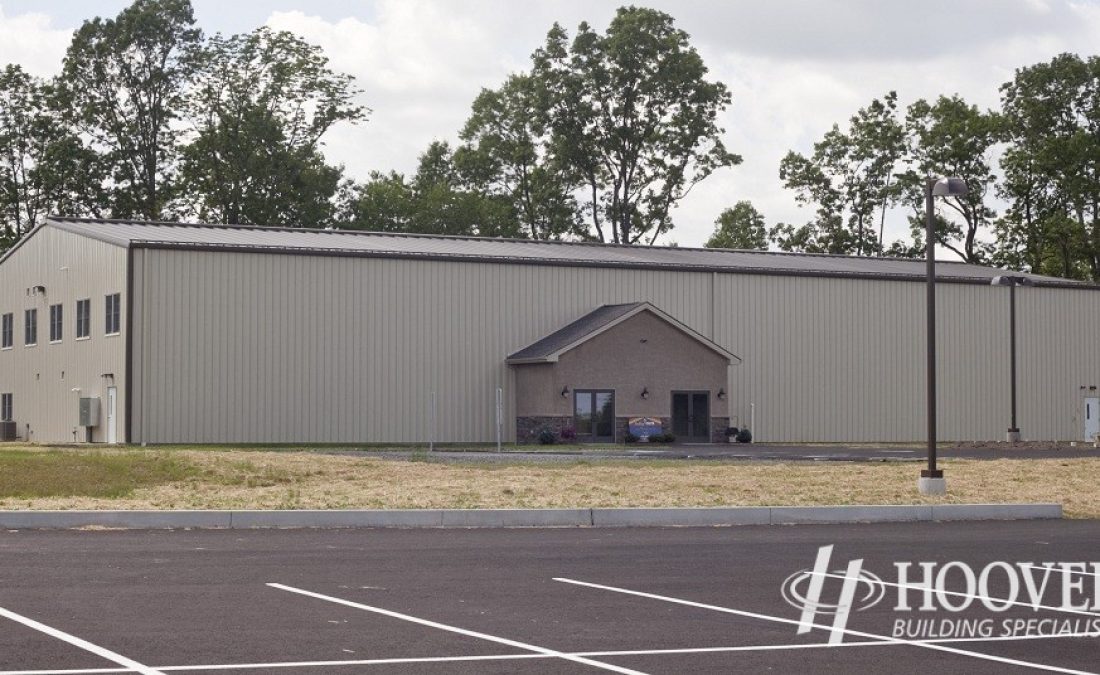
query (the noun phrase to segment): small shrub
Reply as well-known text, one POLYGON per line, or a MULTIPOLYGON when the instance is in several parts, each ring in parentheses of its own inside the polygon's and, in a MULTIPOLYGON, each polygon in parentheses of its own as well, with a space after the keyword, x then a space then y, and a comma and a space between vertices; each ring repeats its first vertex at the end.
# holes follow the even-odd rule
POLYGON ((543 445, 553 445, 557 440, 557 435, 554 430, 547 426, 544 426, 537 431, 537 438, 538 442, 543 445))
POLYGON ((632 433, 627 432, 624 437, 624 443, 631 444, 639 442, 639 437, 632 433))
POLYGON ((667 444, 675 442, 675 437, 669 433, 661 433, 649 436, 649 441, 652 443, 662 443, 667 444))
POLYGON ((752 434, 750 430, 746 428, 741 428, 737 433, 735 439, 738 443, 750 443, 752 440, 752 434))
POLYGON ((735 437, 740 431, 738 427, 727 427, 725 434, 728 437, 735 437))
POLYGON ((575 428, 571 427, 566 427, 561 430, 560 434, 560 438, 564 441, 572 441, 576 439, 576 432, 575 428))

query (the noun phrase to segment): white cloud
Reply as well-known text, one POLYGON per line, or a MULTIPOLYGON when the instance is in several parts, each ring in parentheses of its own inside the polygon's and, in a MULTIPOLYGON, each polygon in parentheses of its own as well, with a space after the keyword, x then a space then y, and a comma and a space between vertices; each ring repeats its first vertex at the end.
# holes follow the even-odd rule
POLYGON ((344 163, 351 174, 363 177, 371 170, 412 170, 417 156, 435 138, 455 140, 479 88, 497 85, 509 72, 524 66, 501 49, 495 37, 492 16, 475 16, 454 3, 435 3, 424 0, 383 0, 378 3, 372 23, 354 17, 332 22, 299 11, 274 13, 266 23, 272 28, 292 31, 323 47, 334 68, 354 75, 364 92, 359 100, 373 110, 369 122, 358 127, 337 127, 326 141, 329 158, 344 163))
POLYGON ((18 63, 28 72, 39 77, 53 76, 60 71, 62 60, 72 36, 72 30, 53 28, 50 15, 38 12, 29 12, 8 16, 0 6, 0 64, 18 63))

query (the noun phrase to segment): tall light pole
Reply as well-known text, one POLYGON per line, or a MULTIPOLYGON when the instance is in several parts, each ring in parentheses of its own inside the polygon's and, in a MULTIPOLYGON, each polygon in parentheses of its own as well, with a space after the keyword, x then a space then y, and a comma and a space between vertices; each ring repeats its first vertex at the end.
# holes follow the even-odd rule
POLYGON ((961 197, 967 194, 967 186, 961 178, 934 178, 928 177, 925 184, 926 210, 927 323, 927 454, 928 460, 927 469, 921 471, 918 486, 920 493, 928 495, 940 495, 946 493, 946 481, 941 470, 937 466, 937 448, 936 351, 935 231, 934 198, 938 196, 949 197, 961 197))
POLYGON ((1017 421, 1017 361, 1016 318, 1016 299, 1015 292, 1017 286, 1034 286, 1034 281, 1028 277, 1017 275, 1002 275, 992 279, 991 286, 1009 286, 1010 368, 1010 392, 1011 422, 1006 434, 1006 441, 1011 442, 1019 442, 1021 436, 1017 421))

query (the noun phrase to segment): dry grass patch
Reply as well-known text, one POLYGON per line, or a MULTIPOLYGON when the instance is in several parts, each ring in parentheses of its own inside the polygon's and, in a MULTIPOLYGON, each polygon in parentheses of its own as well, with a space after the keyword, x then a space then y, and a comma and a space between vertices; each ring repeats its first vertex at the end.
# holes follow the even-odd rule
POLYGON ((219 509, 330 508, 499 508, 947 503, 1063 502, 1067 516, 1100 518, 1100 459, 954 461, 944 462, 950 486, 947 498, 922 498, 914 489, 919 468, 916 463, 816 463, 636 461, 549 463, 451 464, 294 452, 174 451, 167 453, 131 450, 97 452, 65 451, 68 456, 126 457, 131 466, 135 457, 170 458, 186 470, 158 474, 158 479, 117 495, 72 493, 29 497, 0 495, 0 508, 123 508, 219 509))

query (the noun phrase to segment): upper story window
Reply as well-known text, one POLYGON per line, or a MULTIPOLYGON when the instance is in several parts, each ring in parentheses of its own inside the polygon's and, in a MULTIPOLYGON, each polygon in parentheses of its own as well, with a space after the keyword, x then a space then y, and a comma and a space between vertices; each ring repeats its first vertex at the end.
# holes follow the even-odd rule
POLYGON ((50 339, 50 343, 61 342, 63 335, 63 304, 50 305, 49 311, 50 339))
POLYGON ((25 346, 33 346, 37 344, 37 309, 27 309, 25 312, 25 346))
POLYGON ((76 339, 88 338, 91 333, 91 312, 90 299, 77 300, 76 307, 76 339))
POLYGON ((0 394, 0 421, 9 422, 13 420, 13 395, 10 393, 0 394))
POLYGON ((109 335, 119 334, 121 327, 121 313, 120 309, 121 305, 120 296, 119 292, 106 296, 106 334, 109 335))
POLYGON ((0 317, 0 348, 7 349, 13 347, 14 334, 14 316, 11 312, 0 317))

